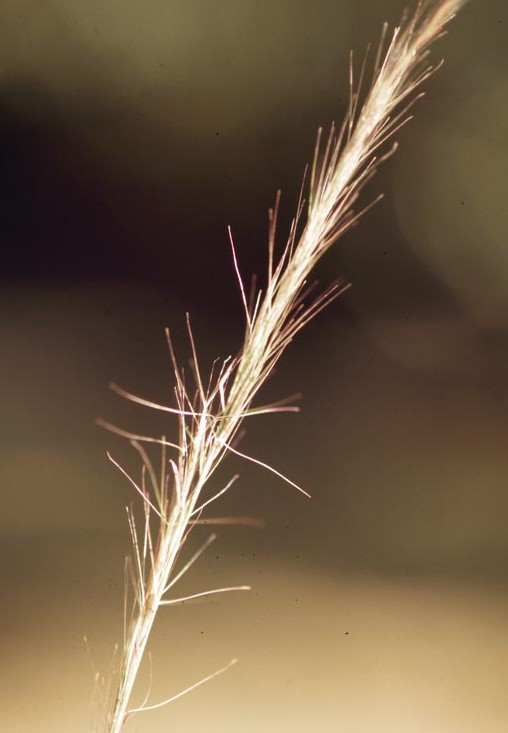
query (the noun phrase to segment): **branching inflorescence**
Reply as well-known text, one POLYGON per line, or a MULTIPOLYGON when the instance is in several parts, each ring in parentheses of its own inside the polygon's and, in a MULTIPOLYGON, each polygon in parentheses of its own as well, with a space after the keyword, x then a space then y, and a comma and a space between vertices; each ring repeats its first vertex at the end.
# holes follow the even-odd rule
MULTIPOLYGON (((229 235, 246 321, 243 344, 237 355, 215 363, 206 378, 200 369, 189 318, 186 322, 192 355, 192 387, 186 382, 175 356, 168 331, 167 340, 175 377, 174 406, 161 405, 133 395, 114 385, 113 389, 128 400, 173 415, 179 426, 174 443, 164 438, 133 435, 108 424, 102 424, 129 439, 141 459, 141 480, 136 481, 110 456, 140 496, 143 510, 141 523, 129 507, 127 511, 134 555, 126 561, 124 637, 108 680, 96 680, 101 699, 94 727, 103 733, 120 733, 130 715, 165 705, 228 668, 234 661, 168 700, 153 705, 146 700, 137 706, 131 702, 132 692, 157 613, 161 607, 183 601, 167 594, 215 538, 214 534, 178 571, 176 564, 191 528, 197 523, 203 523, 202 511, 232 487, 237 476, 211 498, 203 499, 203 491, 225 455, 232 453, 272 470, 305 494, 296 484, 266 464, 239 451, 236 445, 244 419, 255 414, 298 410, 286 400, 266 406, 255 406, 256 395, 290 342, 301 328, 348 287, 336 283, 309 302, 308 276, 320 257, 366 212, 354 210, 358 196, 381 162, 395 151, 395 144, 387 151, 384 145, 409 118, 407 110, 421 94, 414 93, 435 69, 426 61, 430 44, 442 35, 446 25, 466 0, 421 0, 412 16, 406 14, 387 44, 385 24, 373 67, 372 80, 366 93, 362 91, 366 69, 365 60, 355 82, 351 60, 349 109, 339 130, 332 128, 325 143, 319 130, 309 181, 307 206, 302 193, 282 256, 275 258, 278 199, 269 214, 268 260, 266 287, 247 294, 241 277, 230 229, 229 235), (155 469, 144 444, 158 443, 161 451, 160 468, 155 469), (301 221, 307 207, 306 222, 301 221)), ((198 596, 249 588, 241 586, 205 591, 198 596)))

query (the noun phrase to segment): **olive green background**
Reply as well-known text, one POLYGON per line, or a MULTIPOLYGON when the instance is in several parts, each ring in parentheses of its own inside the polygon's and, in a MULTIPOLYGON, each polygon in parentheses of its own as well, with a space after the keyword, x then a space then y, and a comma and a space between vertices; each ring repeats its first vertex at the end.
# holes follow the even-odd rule
MULTIPOLYGON (((472 0, 432 53, 446 64, 428 83, 411 124, 396 136, 401 148, 368 187, 364 202, 385 191, 386 197, 321 263, 316 274, 323 286, 340 275, 354 286, 308 328, 288 351, 261 397, 265 401, 301 391, 301 414, 258 418, 249 424, 242 448, 290 476, 313 494, 310 502, 263 469, 229 459, 210 491, 240 470, 242 479, 214 512, 264 516, 266 528, 224 528, 207 556, 182 584, 182 594, 229 583, 251 583, 253 592, 163 612, 154 635, 152 701, 156 703, 238 656, 236 668, 168 708, 131 719, 126 731, 278 731, 282 727, 363 733, 403 730, 409 733, 495 733, 506 730, 508 653, 508 453, 506 448, 508 328, 507 167, 507 16, 504 2, 472 0)), ((170 401, 172 382, 163 329, 170 326, 183 363, 188 357, 183 315, 190 312, 202 361, 236 352, 242 333, 241 307, 225 227, 232 225, 243 274, 265 271, 267 209, 282 188, 281 244, 293 214, 305 164, 311 157, 317 127, 340 118, 345 110, 350 47, 359 64, 368 41, 377 42, 383 20, 397 22, 404 4, 390 0, 295 1, 19 0, 0 5, 1 424, 0 463, 0 599, 0 728, 10 733, 84 733, 88 728, 92 674, 83 639, 86 633, 95 664, 106 671, 112 646, 122 636, 123 554, 129 551, 124 506, 135 497, 104 455, 107 449, 135 473, 137 462, 122 441, 94 426, 99 415, 134 431, 171 434, 172 423, 122 401, 106 389, 110 379, 152 400, 170 401)), ((142 699, 149 677, 146 669, 137 696, 142 699)))

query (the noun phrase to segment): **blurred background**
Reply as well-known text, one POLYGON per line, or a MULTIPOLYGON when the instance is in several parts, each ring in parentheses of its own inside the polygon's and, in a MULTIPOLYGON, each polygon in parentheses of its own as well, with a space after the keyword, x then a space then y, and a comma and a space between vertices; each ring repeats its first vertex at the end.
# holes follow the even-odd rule
MULTIPOLYGON (((316 273, 323 286, 340 275, 354 286, 305 331, 286 354, 260 399, 266 401, 302 391, 301 413, 252 420, 241 447, 289 475, 313 494, 310 502, 267 471, 230 459, 211 491, 239 469, 242 480, 214 511, 264 517, 266 528, 227 528, 182 586, 182 594, 229 583, 252 583, 254 592, 164 611, 153 640, 153 702, 163 699, 238 656, 237 667, 170 707, 131 719, 125 732, 155 733, 172 727, 192 731, 320 730, 365 733, 403 730, 409 733, 499 733, 508 725, 508 463, 507 440, 508 268, 506 187, 508 165, 507 16, 505 0, 470 2, 432 54, 447 63, 427 84, 414 121, 397 136, 401 148, 365 191, 364 202, 384 191, 387 197, 323 260, 316 273)), ((346 106, 349 50, 354 47, 358 64, 369 41, 377 42, 383 21, 398 22, 404 3, 399 0, 220 0, 15 0, 0 7, 0 294, 2 410, 0 456, 1 729, 9 733, 88 732, 92 673, 82 636, 87 635, 95 666, 107 671, 111 650, 122 634, 123 555, 130 551, 124 507, 134 497, 104 454, 108 449, 135 474, 138 464, 122 440, 95 427, 98 415, 135 432, 171 435, 172 424, 115 396, 106 388, 111 379, 138 395, 168 403, 172 382, 163 329, 170 326, 182 363, 188 358, 183 314, 189 310, 203 362, 237 351, 242 331, 241 308, 225 226, 232 225, 243 275, 265 272, 267 211, 282 188, 281 243, 294 212, 304 167, 311 157, 317 128, 342 118, 346 106)), ((196 531, 187 553, 207 536, 196 531)), ((137 694, 142 700, 149 673, 145 671, 137 694)))

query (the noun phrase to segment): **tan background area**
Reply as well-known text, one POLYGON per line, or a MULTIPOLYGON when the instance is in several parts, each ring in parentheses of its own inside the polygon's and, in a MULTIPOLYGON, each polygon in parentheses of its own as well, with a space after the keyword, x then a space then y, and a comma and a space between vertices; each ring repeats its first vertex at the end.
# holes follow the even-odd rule
MULTIPOLYGON (((432 80, 409 128, 399 134, 400 151, 371 185, 365 200, 383 190, 387 197, 318 267, 322 284, 342 275, 355 286, 292 345, 261 398, 265 401, 302 391, 302 413, 253 419, 241 446, 310 490, 311 502, 260 468, 229 459, 209 492, 239 469, 242 479, 215 512, 263 516, 266 528, 227 528, 182 584, 182 594, 225 584, 251 583, 254 591, 163 611, 154 634, 152 702, 163 699, 238 656, 235 668, 170 707, 131 719, 125 732, 192 731, 342 731, 346 733, 502 733, 508 726, 508 535, 507 380, 508 336, 507 161, 507 16, 504 0, 478 0, 467 6, 433 54, 447 63, 432 80)), ((0 730, 10 733, 88 732, 92 673, 83 638, 86 633, 94 662, 103 672, 122 633, 123 556, 129 549, 124 507, 134 497, 106 458, 107 449, 135 473, 137 461, 120 439, 94 426, 99 415, 134 431, 171 434, 172 422, 123 402, 106 389, 110 380, 151 399, 169 402, 173 385, 162 330, 170 325, 183 362, 188 355, 182 314, 189 309, 203 362, 236 351, 241 333, 241 305, 231 264, 225 225, 232 224, 243 273, 265 271, 266 211, 278 186, 284 190, 280 234, 286 233, 317 126, 341 117, 345 107, 349 48, 361 56, 369 40, 376 41, 383 21, 397 22, 403 5, 396 0, 289 1, 16 1, 0 7, 0 206, 2 255, 0 297, 2 439, 0 443, 0 730)), ((136 697, 142 700, 150 672, 145 668, 136 697)), ((197 529, 187 554, 207 535, 197 529)))

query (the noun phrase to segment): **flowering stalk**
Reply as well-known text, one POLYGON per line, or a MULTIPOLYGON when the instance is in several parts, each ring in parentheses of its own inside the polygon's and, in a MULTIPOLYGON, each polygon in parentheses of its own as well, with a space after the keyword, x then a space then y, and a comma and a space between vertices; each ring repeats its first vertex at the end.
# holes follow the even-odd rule
MULTIPOLYGON (((340 131, 333 128, 323 146, 320 130, 310 175, 307 220, 301 225, 304 203, 301 197, 283 253, 276 262, 275 239, 279 195, 270 216, 266 288, 247 297, 236 258, 232 235, 229 231, 235 269, 238 278, 246 322, 244 340, 238 355, 214 364, 206 380, 201 372, 188 315, 186 320, 192 353, 193 387, 188 386, 179 367, 167 332, 169 351, 175 374, 175 405, 161 405, 128 393, 113 384, 115 391, 133 402, 174 415, 178 423, 177 441, 133 435, 103 422, 104 426, 128 438, 141 457, 141 481, 135 481, 110 457, 141 496, 143 511, 142 526, 138 528, 133 510, 127 510, 134 557, 126 561, 125 621, 124 640, 108 682, 97 680, 97 688, 103 697, 96 728, 105 733, 121 733, 129 715, 164 705, 228 668, 234 661, 173 697, 152 706, 147 700, 137 706, 129 702, 156 615, 161 607, 185 600, 169 598, 167 594, 214 538, 214 534, 177 573, 176 564, 191 527, 200 522, 203 510, 232 486, 237 476, 213 497, 203 500, 203 491, 223 458, 230 452, 269 468, 305 494, 296 484, 262 462, 244 454, 235 447, 244 418, 269 412, 298 410, 284 401, 264 407, 253 407, 256 394, 297 332, 346 288, 336 283, 309 303, 307 278, 318 260, 364 212, 353 209, 360 192, 381 161, 393 152, 395 145, 381 153, 387 140, 408 120, 407 110, 419 95, 413 93, 435 69, 427 63, 428 48, 466 0, 420 0, 412 16, 405 15, 386 46, 386 24, 374 64, 372 83, 364 96, 361 89, 365 73, 365 61, 355 84, 351 62, 349 107, 340 131), (144 445, 157 442, 161 448, 161 468, 156 472, 144 445), (128 584, 133 588, 133 600, 129 601, 128 584)), ((248 588, 248 586, 210 590, 198 595, 248 588)))

